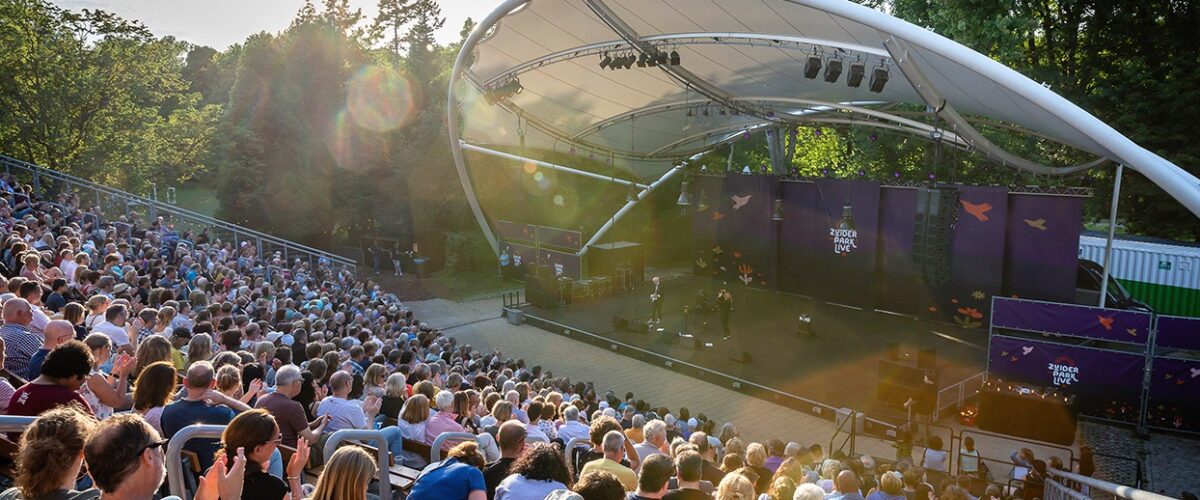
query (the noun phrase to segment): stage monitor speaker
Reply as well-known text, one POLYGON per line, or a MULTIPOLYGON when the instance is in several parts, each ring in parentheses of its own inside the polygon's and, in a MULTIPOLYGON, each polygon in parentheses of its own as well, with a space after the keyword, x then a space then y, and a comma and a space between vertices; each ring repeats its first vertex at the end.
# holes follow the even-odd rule
POLYGON ((615 331, 626 331, 629 327, 629 319, 614 315, 612 319, 613 327, 615 331))
POLYGON ((648 324, 643 321, 639 321, 635 318, 631 318, 613 315, 613 322, 614 328, 618 331, 624 331, 644 334, 648 333, 649 329, 648 324))
POLYGON ((957 219, 959 190, 951 188, 933 188, 918 190, 917 206, 914 225, 913 256, 915 270, 924 283, 934 286, 943 285, 950 280, 951 245, 954 227, 957 219))
POLYGON ((878 371, 878 378, 882 382, 910 387, 916 389, 923 385, 923 382, 927 372, 908 363, 883 360, 879 360, 877 365, 878 371))
POLYGON ((892 343, 887 343, 886 359, 890 361, 899 361, 900 352, 900 348, 898 343, 890 342, 892 343))
POLYGON ((926 370, 932 370, 936 369, 936 349, 920 349, 918 352, 918 357, 917 364, 918 368, 926 370))

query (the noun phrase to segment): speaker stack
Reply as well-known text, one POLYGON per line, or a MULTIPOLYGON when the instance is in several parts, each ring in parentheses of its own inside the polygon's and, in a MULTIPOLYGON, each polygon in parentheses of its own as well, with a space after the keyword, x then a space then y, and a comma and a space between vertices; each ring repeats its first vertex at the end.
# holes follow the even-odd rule
POLYGON ((922 349, 918 351, 916 360, 902 359, 899 346, 895 343, 888 343, 885 358, 878 361, 877 399, 886 406, 899 410, 905 410, 904 404, 911 399, 918 405, 913 409, 915 413, 928 414, 936 402, 937 383, 936 366, 936 351, 932 349, 922 349), (926 378, 932 381, 932 385, 924 382, 926 378))
POLYGON ((924 283, 933 286, 943 285, 950 280, 951 245, 954 226, 957 220, 959 195, 958 189, 941 187, 939 188, 924 188, 919 191, 914 227, 913 254, 914 268, 924 283))

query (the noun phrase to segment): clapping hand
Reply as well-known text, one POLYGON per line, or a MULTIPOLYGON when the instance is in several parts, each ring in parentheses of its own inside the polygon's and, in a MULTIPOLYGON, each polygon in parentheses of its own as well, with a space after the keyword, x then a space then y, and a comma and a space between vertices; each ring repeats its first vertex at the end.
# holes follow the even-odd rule
POLYGON ((305 467, 308 462, 310 451, 308 441, 303 437, 299 437, 297 442, 296 451, 289 460, 286 469, 286 476, 289 478, 298 478, 302 474, 305 467))
POLYGON ((264 382, 260 379, 254 379, 249 383, 248 393, 253 394, 256 396, 261 396, 264 391, 264 382))
POLYGON ((328 396, 328 387, 324 385, 317 385, 315 389, 316 401, 320 401, 324 399, 328 396))
POLYGON ((365 400, 363 404, 363 408, 364 412, 370 415, 374 415, 378 414, 382 403, 381 399, 375 396, 368 396, 365 400))
POLYGON ((113 373, 119 376, 128 375, 136 364, 136 357, 123 353, 118 355, 118 356, 114 362, 113 369, 113 373))
POLYGON ((216 459, 213 466, 209 470, 200 480, 200 484, 195 495, 195 500, 240 500, 242 494, 246 461, 243 448, 238 448, 232 468, 227 469, 226 453, 221 453, 216 459))

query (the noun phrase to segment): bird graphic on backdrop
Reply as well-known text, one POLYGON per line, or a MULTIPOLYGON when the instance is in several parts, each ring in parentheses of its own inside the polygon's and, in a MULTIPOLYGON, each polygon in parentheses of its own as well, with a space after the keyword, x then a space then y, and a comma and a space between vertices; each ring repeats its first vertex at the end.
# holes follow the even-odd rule
POLYGON ((962 204, 965 211, 976 218, 980 221, 985 222, 991 219, 985 214, 994 207, 989 203, 985 203, 975 204, 965 200, 960 200, 961 205, 962 204))
POLYGON ((1026 224, 1034 228, 1042 231, 1046 231, 1048 229, 1045 224, 1046 220, 1044 218, 1040 218, 1035 220, 1023 219, 1026 224))
POLYGON ((1112 326, 1114 322, 1115 317, 1110 317, 1098 316, 1098 320, 1101 326, 1106 330, 1112 330, 1112 326))
POLYGON ((731 198, 733 202, 733 209, 737 210, 741 208, 747 204, 751 200, 752 195, 748 195, 742 196, 733 195, 731 198))

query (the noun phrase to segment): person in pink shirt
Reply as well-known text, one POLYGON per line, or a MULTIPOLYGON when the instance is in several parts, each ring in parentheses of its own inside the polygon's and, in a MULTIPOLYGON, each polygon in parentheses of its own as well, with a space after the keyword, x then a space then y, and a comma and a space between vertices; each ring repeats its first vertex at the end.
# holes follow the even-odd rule
MULTIPOLYGON (((457 417, 452 411, 454 399, 454 394, 449 391, 441 391, 435 395, 435 405, 438 411, 430 417, 425 429, 427 442, 432 444, 439 435, 446 432, 466 432, 464 428, 456 421, 457 417)), ((455 442, 447 442, 442 445, 443 451, 448 451, 455 442)))

